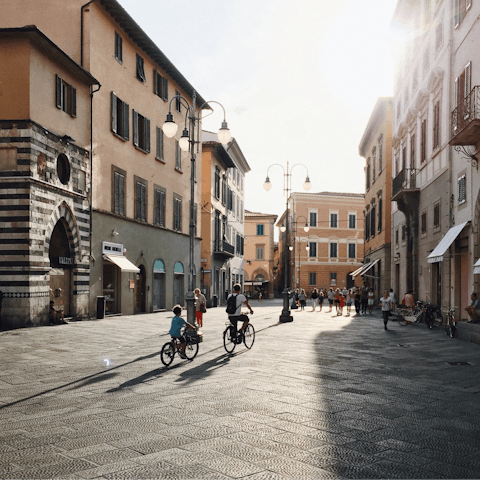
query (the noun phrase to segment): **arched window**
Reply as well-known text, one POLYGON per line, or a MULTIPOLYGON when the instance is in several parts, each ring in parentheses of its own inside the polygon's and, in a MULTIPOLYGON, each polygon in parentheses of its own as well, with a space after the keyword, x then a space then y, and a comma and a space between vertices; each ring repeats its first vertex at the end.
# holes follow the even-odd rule
POLYGON ((174 268, 174 273, 177 274, 184 274, 184 268, 182 263, 180 262, 176 262, 174 268))

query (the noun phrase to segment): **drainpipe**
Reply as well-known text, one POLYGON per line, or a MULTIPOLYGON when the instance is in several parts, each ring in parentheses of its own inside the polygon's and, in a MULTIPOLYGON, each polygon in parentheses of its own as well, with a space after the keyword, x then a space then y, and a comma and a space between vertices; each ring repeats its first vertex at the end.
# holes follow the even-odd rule
POLYGON ((92 252, 93 230, 93 97, 95 93, 99 91, 101 87, 101 83, 98 83, 98 87, 95 91, 91 86, 90 101, 90 193, 89 191, 90 199, 89 211, 90 221, 89 238, 90 260, 94 260, 92 252))
POLYGON ((96 0, 91 0, 88 3, 84 4, 81 8, 81 16, 80 21, 81 25, 81 29, 80 36, 81 34, 80 42, 80 46, 81 50, 80 55, 80 64, 83 68, 83 54, 84 34, 84 19, 83 15, 84 13, 84 9, 87 7, 96 0))

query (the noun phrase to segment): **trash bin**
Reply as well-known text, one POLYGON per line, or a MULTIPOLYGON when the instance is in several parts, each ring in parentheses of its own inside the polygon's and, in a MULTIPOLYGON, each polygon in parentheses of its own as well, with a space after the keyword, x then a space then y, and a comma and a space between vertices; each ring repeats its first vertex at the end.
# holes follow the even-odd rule
POLYGON ((217 295, 213 295, 212 298, 212 307, 217 307, 218 305, 218 297, 217 295))
POLYGON ((98 296, 97 299, 97 313, 96 315, 97 319, 103 319, 105 318, 106 300, 105 296, 98 296))

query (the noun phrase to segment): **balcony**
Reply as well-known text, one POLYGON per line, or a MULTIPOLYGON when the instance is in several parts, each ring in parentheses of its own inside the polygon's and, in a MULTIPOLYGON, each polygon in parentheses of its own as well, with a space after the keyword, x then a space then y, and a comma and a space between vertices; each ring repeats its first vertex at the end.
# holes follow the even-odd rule
POLYGON ((392 196, 391 200, 403 203, 408 203, 418 196, 419 190, 416 180, 417 174, 417 170, 409 168, 403 168, 393 180, 392 185, 392 196))
POLYGON ((216 239, 213 243, 214 245, 213 252, 215 256, 222 258, 226 258, 233 257, 235 254, 235 247, 224 240, 222 241, 218 239, 216 239))
POLYGON ((460 145, 476 145, 480 139, 480 86, 475 86, 472 90, 454 110, 451 115, 451 139, 449 144, 453 146, 460 145))

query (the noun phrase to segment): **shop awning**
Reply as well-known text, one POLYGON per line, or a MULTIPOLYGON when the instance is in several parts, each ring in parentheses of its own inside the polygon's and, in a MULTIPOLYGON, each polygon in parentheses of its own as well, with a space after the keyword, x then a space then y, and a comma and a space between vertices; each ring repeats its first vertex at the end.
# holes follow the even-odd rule
POLYGON ((140 269, 137 267, 124 256, 116 255, 112 255, 104 254, 103 257, 107 260, 113 263, 119 267, 123 272, 128 273, 139 273, 140 269))
POLYGON ((474 265, 473 273, 476 274, 480 274, 480 258, 474 265))
POLYGON ((246 285, 250 285, 259 286, 263 285, 263 282, 251 281, 244 281, 245 286, 246 285))
POLYGON ((362 275, 364 274, 374 266, 379 260, 380 259, 378 259, 373 262, 370 262, 361 266, 360 268, 349 274, 353 277, 351 278, 353 278, 358 275, 362 275))
POLYGON ((464 222, 449 229, 448 231, 432 252, 428 255, 427 260, 428 263, 435 263, 443 261, 443 255, 455 240, 460 233, 468 222, 464 222))

